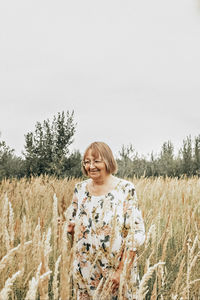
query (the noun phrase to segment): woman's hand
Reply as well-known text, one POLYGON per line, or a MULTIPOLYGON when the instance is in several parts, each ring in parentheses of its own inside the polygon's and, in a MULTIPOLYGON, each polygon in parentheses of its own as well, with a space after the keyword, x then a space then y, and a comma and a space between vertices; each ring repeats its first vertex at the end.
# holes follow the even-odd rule
POLYGON ((70 235, 71 233, 72 241, 73 243, 74 237, 74 231, 75 223, 71 223, 71 221, 68 225, 67 231, 70 235))
POLYGON ((69 239, 71 243, 71 247, 72 246, 74 239, 74 230, 75 224, 73 223, 68 223, 67 232, 69 239))
POLYGON ((120 281, 121 270, 119 269, 117 269, 114 273, 111 279, 112 283, 112 288, 114 293, 119 287, 120 281))
POLYGON ((73 235, 74 233, 74 228, 75 224, 73 223, 69 223, 68 225, 67 232, 73 235))

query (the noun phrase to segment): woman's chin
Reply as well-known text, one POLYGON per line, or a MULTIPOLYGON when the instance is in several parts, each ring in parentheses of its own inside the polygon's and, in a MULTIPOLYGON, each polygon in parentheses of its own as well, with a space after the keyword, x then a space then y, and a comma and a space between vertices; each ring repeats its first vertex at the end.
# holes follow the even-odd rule
POLYGON ((95 178, 99 176, 100 174, 100 172, 98 171, 94 172, 91 172, 87 175, 89 175, 89 177, 93 178, 94 177, 95 178))

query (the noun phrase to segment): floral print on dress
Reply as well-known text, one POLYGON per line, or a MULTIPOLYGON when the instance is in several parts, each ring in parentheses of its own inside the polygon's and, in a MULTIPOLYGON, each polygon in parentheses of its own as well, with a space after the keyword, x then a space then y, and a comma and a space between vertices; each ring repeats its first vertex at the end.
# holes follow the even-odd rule
MULTIPOLYGON (((78 300, 91 299, 102 278, 106 279, 113 272, 117 269, 124 249, 136 251, 137 247, 143 244, 145 237, 145 231, 142 216, 138 206, 137 198, 134 185, 130 182, 119 178, 118 183, 114 189, 105 195, 99 196, 90 195, 87 189, 88 180, 76 184, 74 191, 72 202, 68 209, 66 214, 68 221, 75 224, 74 245, 73 275, 73 279, 75 286, 78 300)), ((138 277, 136 264, 131 271, 135 273, 130 276, 135 279, 135 293, 137 288, 137 281, 138 277)), ((126 299, 134 299, 132 294, 127 293, 126 299)), ((109 299, 117 299, 117 294, 112 294, 109 299)))

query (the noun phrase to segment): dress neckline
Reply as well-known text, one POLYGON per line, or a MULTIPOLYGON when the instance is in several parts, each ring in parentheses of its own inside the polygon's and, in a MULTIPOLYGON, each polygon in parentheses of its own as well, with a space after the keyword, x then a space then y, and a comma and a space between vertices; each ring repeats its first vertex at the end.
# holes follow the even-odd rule
POLYGON ((115 191, 121 181, 120 177, 119 179, 118 177, 118 181, 117 183, 114 187, 114 188, 110 190, 110 191, 105 194, 99 195, 94 195, 89 192, 87 185, 89 181, 89 180, 90 179, 86 180, 85 189, 86 192, 89 196, 94 198, 105 197, 107 196, 114 191, 115 191))

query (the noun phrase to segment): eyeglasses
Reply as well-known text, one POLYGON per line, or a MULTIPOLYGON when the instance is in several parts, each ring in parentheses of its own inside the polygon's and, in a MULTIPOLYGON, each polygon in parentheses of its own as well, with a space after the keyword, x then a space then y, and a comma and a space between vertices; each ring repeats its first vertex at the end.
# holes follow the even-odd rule
POLYGON ((101 160, 96 160, 92 161, 86 160, 82 162, 82 164, 84 167, 88 167, 92 165, 97 166, 101 164, 102 163, 104 162, 101 160))

